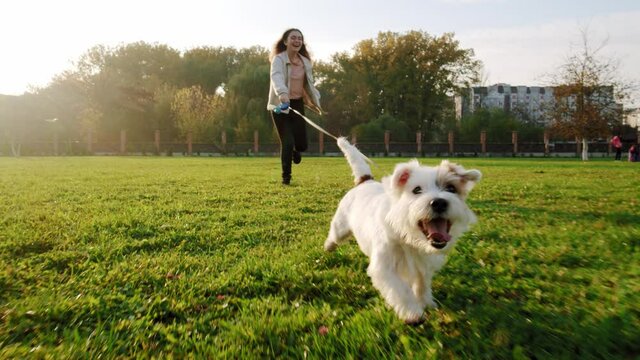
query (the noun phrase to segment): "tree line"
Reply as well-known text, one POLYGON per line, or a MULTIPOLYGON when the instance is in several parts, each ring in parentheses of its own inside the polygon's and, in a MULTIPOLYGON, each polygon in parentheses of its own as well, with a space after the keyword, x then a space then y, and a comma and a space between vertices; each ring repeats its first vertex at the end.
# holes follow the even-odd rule
MULTIPOLYGON (((256 130, 261 139, 276 139, 266 105, 269 82, 269 49, 257 46, 243 49, 204 46, 181 52, 166 45, 138 42, 110 48, 100 45, 91 48, 76 61, 71 69, 55 76, 47 87, 34 89, 20 96, 0 96, 0 135, 11 142, 40 139, 48 141, 53 130, 63 139, 84 140, 89 132, 99 133, 100 140, 118 139, 120 130, 125 129, 131 141, 152 141, 154 130, 160 130, 164 138, 171 141, 182 140, 190 133, 194 142, 217 143, 225 133, 229 142, 251 141, 256 130)), ((473 49, 463 49, 452 33, 434 36, 422 31, 410 31, 405 33, 381 32, 376 38, 364 40, 355 45, 352 52, 335 53, 328 61, 315 61, 314 71, 325 114, 309 116, 331 132, 340 135, 355 135, 362 141, 381 141, 384 131, 389 130, 394 141, 415 141, 416 132, 422 133, 424 141, 445 141, 449 131, 455 131, 460 140, 477 142, 480 130, 485 130, 490 139, 507 141, 511 131, 518 130, 523 141, 541 140, 542 128, 516 120, 515 115, 497 111, 480 111, 461 121, 456 119, 454 98, 479 82, 482 63, 475 57, 473 49)))

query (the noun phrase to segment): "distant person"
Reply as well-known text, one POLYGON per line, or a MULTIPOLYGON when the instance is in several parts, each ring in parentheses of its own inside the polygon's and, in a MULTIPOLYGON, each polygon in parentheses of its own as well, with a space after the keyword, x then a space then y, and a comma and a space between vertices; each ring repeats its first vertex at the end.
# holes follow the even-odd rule
POLYGON ((639 144, 635 144, 633 145, 629 148, 628 159, 631 162, 638 162, 640 159, 640 142, 639 144))
POLYGON ((281 146, 280 150, 282 170, 282 184, 290 185, 292 162, 298 165, 301 161, 301 153, 307 150, 308 144, 305 120, 301 117, 288 109, 283 110, 279 113, 273 112, 283 104, 287 104, 292 108, 304 115, 304 105, 314 108, 320 113, 321 111, 319 91, 315 88, 312 71, 312 63, 302 34, 300 30, 292 28, 285 31, 273 47, 270 57, 271 62, 269 99, 267 109, 271 111, 271 115, 278 134, 281 146))
POLYGON ((622 147, 622 143, 618 135, 617 135, 613 137, 611 141, 611 144, 614 149, 616 153, 615 158, 615 160, 621 160, 622 147))

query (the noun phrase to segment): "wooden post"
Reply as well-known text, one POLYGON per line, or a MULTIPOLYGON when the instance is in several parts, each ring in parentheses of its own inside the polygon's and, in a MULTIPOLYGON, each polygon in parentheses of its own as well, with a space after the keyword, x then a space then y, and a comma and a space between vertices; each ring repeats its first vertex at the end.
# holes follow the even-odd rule
POLYGON ((188 132, 187 135, 187 154, 188 156, 192 156, 192 132, 188 132))
POLYGON ((257 155, 259 150, 259 133, 256 129, 254 132, 254 155, 257 155))
POLYGON ((486 150, 487 140, 486 131, 484 130, 482 130, 480 135, 480 139, 482 152, 484 154, 486 154, 487 148, 486 150))
POLYGON ((548 155, 550 152, 549 146, 550 142, 550 138, 548 130, 545 130, 543 135, 544 149, 545 155, 548 155))
POLYGON ((385 155, 388 155, 389 153, 390 134, 390 132, 389 130, 385 130, 384 135, 385 153, 385 155))
POLYGON ((417 152, 417 154, 422 154, 422 134, 419 130, 416 134, 417 152))
POLYGON ((516 154, 518 153, 518 132, 516 131, 512 131, 512 139, 513 149, 513 153, 516 154))
POLYGON ((355 133, 353 135, 352 133, 351 140, 351 144, 354 145, 355 145, 357 141, 357 137, 355 133))
POLYGON ((126 154, 127 132, 126 130, 122 129, 120 133, 120 151, 121 155, 122 155, 126 154))
POLYGON ((225 131, 222 131, 221 137, 222 147, 222 151, 226 156, 227 150, 227 136, 225 131))
POLYGON ((453 131, 449 131, 448 136, 449 154, 453 154, 454 152, 454 133, 453 131))
POLYGON ((320 155, 324 154, 324 133, 320 132, 319 133, 319 153, 320 155))
POLYGON ((155 142, 155 151, 156 155, 159 155, 160 153, 160 130, 155 130, 154 140, 155 142))

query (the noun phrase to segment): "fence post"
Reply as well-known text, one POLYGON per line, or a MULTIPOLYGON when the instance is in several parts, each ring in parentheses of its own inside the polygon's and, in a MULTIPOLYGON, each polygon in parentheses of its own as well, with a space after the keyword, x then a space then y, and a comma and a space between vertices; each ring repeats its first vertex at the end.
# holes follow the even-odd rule
POLYGON ((354 145, 355 145, 357 141, 357 137, 355 133, 353 133, 351 137, 351 144, 354 145))
POLYGON ((323 155, 324 151, 324 134, 321 132, 319 132, 319 154, 322 155, 323 155))
POLYGON ((190 156, 192 155, 192 132, 189 131, 187 134, 187 155, 190 156))
POLYGON ((155 154, 158 155, 160 154, 160 130, 155 130, 154 140, 155 144, 155 154))
POLYGON ((487 142, 486 131, 484 130, 482 130, 480 135, 481 149, 482 152, 485 156, 486 154, 486 148, 487 142))
POLYGON ((221 135, 222 149, 223 154, 226 155, 227 153, 227 138, 226 131, 222 131, 221 135))
POLYGON ((453 154, 454 152, 454 133, 453 131, 449 131, 448 136, 449 154, 453 154))
POLYGON ((418 131, 416 134, 417 152, 418 155, 422 154, 422 135, 421 131, 418 131))
POLYGON ((126 154, 127 136, 127 131, 123 129, 122 129, 120 133, 120 151, 121 155, 125 155, 126 154))
POLYGON ((254 155, 257 155, 259 150, 259 133, 256 129, 254 132, 254 155))
POLYGON ((390 132, 389 130, 385 130, 384 135, 385 154, 386 157, 389 153, 390 134, 390 132))
POLYGON ((512 139, 513 149, 513 153, 516 154, 518 153, 518 132, 516 131, 512 131, 512 139))
POLYGON ((549 147, 550 139, 548 130, 545 130, 543 134, 544 149, 545 155, 549 155, 550 151, 549 147))

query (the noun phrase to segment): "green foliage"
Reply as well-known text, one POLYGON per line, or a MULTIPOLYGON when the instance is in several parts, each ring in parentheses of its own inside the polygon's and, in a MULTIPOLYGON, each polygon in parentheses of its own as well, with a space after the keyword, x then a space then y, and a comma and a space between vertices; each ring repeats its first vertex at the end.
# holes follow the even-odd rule
MULTIPOLYGON (((109 48, 101 45, 93 47, 80 57, 73 69, 58 75, 50 85, 36 92, 40 110, 30 108, 28 118, 59 118, 58 131, 67 140, 81 140, 90 130, 99 133, 100 141, 118 141, 122 129, 126 130, 129 141, 152 141, 154 131, 160 129, 166 141, 183 136, 183 116, 172 113, 170 105, 178 89, 198 87, 207 95, 225 94, 222 118, 211 134, 197 136, 208 141, 219 138, 219 131, 227 131, 229 141, 250 141, 256 129, 263 139, 273 137, 274 131, 266 107, 269 79, 268 50, 257 46, 238 50, 231 47, 198 47, 182 53, 165 45, 139 42, 109 48)), ((473 58, 473 50, 460 48, 452 33, 436 37, 420 31, 412 31, 402 34, 386 32, 357 44, 354 55, 336 54, 330 63, 317 63, 315 69, 326 115, 320 121, 333 133, 349 134, 355 126, 361 125, 356 132, 375 133, 379 124, 365 124, 386 114, 395 119, 393 131, 395 139, 404 139, 407 132, 423 131, 429 134, 440 130, 452 107, 451 95, 475 81, 479 62, 473 58)), ((10 117, 33 131, 41 128, 43 136, 50 136, 51 129, 24 121, 19 114, 12 112, 10 117)), ((12 138, 19 142, 20 132, 14 128, 12 138)))
POLYGON ((420 31, 410 31, 403 34, 388 32, 380 32, 377 38, 362 41, 355 46, 353 56, 344 53, 335 55, 331 64, 324 64, 318 67, 320 89, 323 94, 327 93, 329 98, 328 103, 331 110, 329 123, 331 127, 338 127, 337 123, 348 127, 367 122, 383 114, 387 114, 405 123, 413 134, 417 131, 431 132, 439 127, 446 117, 447 110, 453 107, 451 96, 477 80, 479 62, 473 58, 474 54, 472 49, 461 49, 457 40, 449 33, 436 37, 420 31))
POLYGON ((229 140, 246 141, 252 141, 254 131, 259 130, 260 138, 265 139, 271 138, 273 128, 269 113, 266 109, 265 91, 269 89, 269 71, 270 67, 265 59, 260 58, 258 62, 246 65, 237 73, 232 76, 229 82, 225 96, 225 101, 226 127, 235 135, 235 139, 229 140))
POLYGON ((200 142, 204 142, 211 139, 212 134, 220 134, 221 124, 220 110, 222 109, 222 100, 220 96, 216 95, 210 95, 205 92, 198 86, 189 87, 177 90, 171 105, 171 109, 176 119, 177 126, 181 139, 186 139, 188 133, 191 133, 193 141, 200 142))
POLYGON ((463 142, 476 143, 480 141, 480 135, 481 131, 486 131, 488 143, 511 143, 512 131, 518 131, 518 138, 520 142, 542 142, 544 129, 531 123, 525 123, 517 119, 512 115, 507 113, 500 109, 479 109, 472 114, 462 118, 460 124, 456 137, 459 141, 463 142))
POLYGON ((229 47, 225 48, 219 47, 215 48, 207 47, 199 47, 185 52, 183 56, 182 77, 185 86, 192 86, 199 85, 207 92, 213 94, 221 86, 227 83, 233 71, 233 61, 236 59, 237 49, 229 47))
POLYGON ((360 141, 380 142, 384 137, 385 131, 389 131, 394 141, 406 141, 410 140, 409 132, 409 128, 404 122, 396 120, 394 117, 385 114, 377 118, 370 122, 358 125, 354 128, 353 133, 355 133, 360 141))
MULTIPOLYGON (((0 358, 491 358, 523 358, 629 359, 640 353, 640 266, 640 233, 637 216, 640 194, 631 190, 637 186, 637 164, 608 161, 471 159, 460 161, 465 167, 481 169, 485 177, 470 194, 469 203, 480 221, 460 240, 447 265, 434 279, 434 294, 441 308, 428 311, 425 324, 415 327, 406 326, 387 308, 366 274, 367 260, 353 241, 328 254, 321 247, 338 200, 352 185, 351 172, 342 158, 306 158, 296 169, 293 186, 281 187, 279 158, 151 158, 87 157, 81 158, 0 158, 0 297, 0 358)), ((376 179, 392 171, 395 160, 376 159, 376 179)), ((422 159, 433 165, 440 160, 422 159)))

